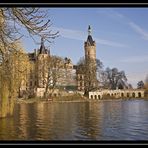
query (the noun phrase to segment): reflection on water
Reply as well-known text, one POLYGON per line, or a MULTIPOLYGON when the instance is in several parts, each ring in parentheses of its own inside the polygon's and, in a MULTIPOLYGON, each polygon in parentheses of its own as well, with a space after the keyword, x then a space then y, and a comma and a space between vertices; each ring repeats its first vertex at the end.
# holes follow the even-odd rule
POLYGON ((0 119, 0 140, 148 140, 148 101, 144 100, 119 100, 117 101, 110 101, 88 102, 83 102, 51 103, 46 103, 22 104, 17 104, 15 107, 15 116, 10 118, 0 119))

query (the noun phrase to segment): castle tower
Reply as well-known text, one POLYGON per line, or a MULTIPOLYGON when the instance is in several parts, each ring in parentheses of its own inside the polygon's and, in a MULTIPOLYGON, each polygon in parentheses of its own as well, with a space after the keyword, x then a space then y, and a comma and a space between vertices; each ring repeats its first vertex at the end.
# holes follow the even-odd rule
POLYGON ((93 90, 91 89, 96 89, 98 85, 97 79, 96 68, 96 44, 91 35, 91 28, 89 24, 88 31, 88 35, 87 40, 84 44, 85 54, 85 61, 86 65, 85 69, 84 82, 85 95, 88 95, 89 91, 93 90))
POLYGON ((95 62, 96 58, 96 45, 95 41, 93 41, 91 34, 92 30, 91 32, 91 28, 89 24, 88 31, 88 35, 87 40, 84 44, 85 54, 85 60, 89 59, 93 59, 95 62))
POLYGON ((77 77, 77 89, 80 91, 84 91, 86 95, 88 93, 90 89, 95 88, 97 87, 97 83, 96 66, 96 44, 91 35, 91 28, 89 24, 88 31, 88 35, 87 39, 84 43, 85 59, 85 63, 86 63, 85 67, 78 66, 77 69, 77 73, 76 71, 77 77))
POLYGON ((49 53, 48 51, 45 47, 43 38, 41 38, 41 45, 39 51, 38 49, 37 62, 37 83, 39 88, 45 88, 45 85, 48 73, 48 69, 49 53))

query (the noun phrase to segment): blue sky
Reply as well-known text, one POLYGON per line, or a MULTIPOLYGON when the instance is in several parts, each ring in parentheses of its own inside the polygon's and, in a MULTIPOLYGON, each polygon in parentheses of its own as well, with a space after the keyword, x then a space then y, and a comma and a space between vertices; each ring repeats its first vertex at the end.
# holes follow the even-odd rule
MULTIPOLYGON (((46 46, 50 46, 50 51, 52 55, 56 55, 71 58, 73 63, 76 64, 80 58, 80 57, 84 56, 84 42, 87 38, 87 33, 88 25, 91 25, 92 31, 92 37, 97 42, 96 46, 97 58, 101 60, 104 64, 104 68, 109 67, 111 68, 116 67, 120 70, 124 70, 127 76, 129 84, 130 82, 135 88, 137 83, 137 82, 141 80, 145 81, 146 74, 148 74, 148 8, 102 8, 100 7, 96 8, 49 8, 49 17, 51 20, 52 24, 51 28, 54 32, 59 31, 60 36, 54 40, 54 42, 46 46)), ((35 48, 39 48, 39 45, 37 45, 29 38, 23 38, 23 44, 27 52, 32 52, 35 48)))

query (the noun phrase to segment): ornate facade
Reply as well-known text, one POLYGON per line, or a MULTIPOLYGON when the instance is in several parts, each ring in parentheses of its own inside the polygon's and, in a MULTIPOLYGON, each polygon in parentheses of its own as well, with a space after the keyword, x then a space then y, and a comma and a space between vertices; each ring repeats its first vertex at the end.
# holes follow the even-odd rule
MULTIPOLYGON (((43 39, 41 39, 41 45, 39 49, 34 49, 34 52, 32 53, 28 53, 28 55, 30 63, 30 69, 27 75, 28 75, 28 82, 24 85, 26 86, 22 86, 22 96, 25 94, 27 94, 32 97, 33 96, 40 96, 42 97, 45 91, 46 83, 48 75, 49 70, 48 63, 49 63, 51 59, 50 50, 46 49, 44 43, 43 39)), ((58 86, 63 87, 63 89, 69 89, 73 86, 74 87, 76 86, 75 77, 75 73, 76 73, 72 63, 71 59, 70 59, 66 57, 64 60, 63 65, 60 70, 63 75, 63 77, 60 77, 58 80, 58 86)))

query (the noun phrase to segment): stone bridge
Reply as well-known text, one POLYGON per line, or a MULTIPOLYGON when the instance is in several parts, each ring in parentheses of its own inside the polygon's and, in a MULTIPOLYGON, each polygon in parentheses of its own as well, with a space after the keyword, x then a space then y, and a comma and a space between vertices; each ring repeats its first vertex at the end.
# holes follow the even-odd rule
POLYGON ((138 89, 140 90, 136 89, 128 90, 129 89, 125 90, 121 90, 120 89, 116 90, 100 90, 92 92, 89 92, 89 99, 102 99, 103 96, 106 96, 118 98, 143 98, 145 97, 145 93, 144 90, 138 89))

